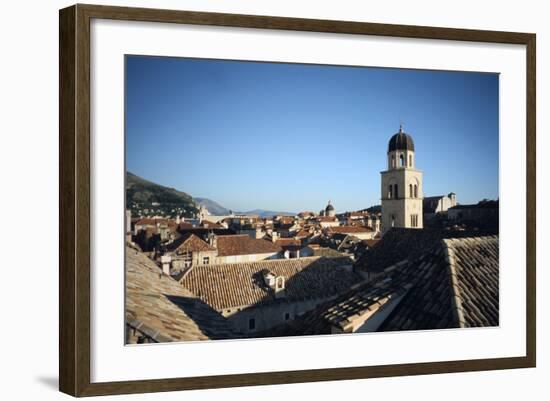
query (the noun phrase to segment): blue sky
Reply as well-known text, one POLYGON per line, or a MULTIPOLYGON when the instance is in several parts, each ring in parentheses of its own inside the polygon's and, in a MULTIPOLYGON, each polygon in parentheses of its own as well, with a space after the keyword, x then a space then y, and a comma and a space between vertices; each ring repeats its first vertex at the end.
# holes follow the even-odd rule
POLYGON ((192 196, 209 198, 230 209, 241 211, 259 208, 282 211, 321 210, 330 198, 338 211, 356 210, 380 203, 380 172, 386 168, 387 145, 391 136, 398 131, 400 120, 415 142, 416 167, 424 172, 424 196, 430 196, 456 192, 459 203, 474 203, 484 198, 498 199, 498 74, 493 74, 248 62, 136 56, 126 56, 126 161, 128 170, 146 179, 187 192, 192 196))

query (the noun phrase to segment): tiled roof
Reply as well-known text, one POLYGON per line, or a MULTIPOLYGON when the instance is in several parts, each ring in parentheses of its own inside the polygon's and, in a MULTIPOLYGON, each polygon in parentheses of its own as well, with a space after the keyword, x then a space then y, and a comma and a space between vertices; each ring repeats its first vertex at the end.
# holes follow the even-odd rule
POLYGON ((324 247, 316 246, 312 244, 313 246, 308 247, 313 250, 313 256, 328 257, 348 257, 349 259, 349 256, 336 250, 329 247, 324 247))
POLYGON ((159 268, 153 262, 140 252, 128 247, 126 251, 126 323, 147 336, 154 341, 159 342, 202 340, 225 338, 236 338, 240 336, 229 328, 225 319, 216 311, 195 296, 170 277, 163 274, 159 268))
POLYGON ((336 217, 332 216, 319 216, 318 218, 317 216, 317 221, 320 222, 334 222, 338 221, 336 217))
POLYGON ((191 229, 193 228, 193 225, 190 223, 186 222, 180 222, 178 226, 179 231, 180 230, 191 229))
POLYGON ((171 243, 167 245, 168 251, 195 252, 211 251, 215 251, 215 248, 212 247, 207 243, 195 235, 191 233, 187 233, 182 236, 171 243))
POLYGON ((223 256, 244 255, 255 254, 276 253, 281 251, 281 248, 269 241, 262 239, 255 239, 245 234, 241 235, 225 235, 217 237, 218 256, 223 256))
POLYGON ((193 267, 189 273, 181 279, 181 283, 205 302, 218 310, 228 308, 269 303, 324 298, 337 295, 346 291, 355 283, 360 281, 360 277, 345 267, 350 265, 349 258, 334 258, 304 257, 306 258, 266 260, 256 262, 215 265, 202 265, 193 267), (274 274, 285 278, 285 293, 284 298, 275 299, 274 291, 264 284, 262 274, 266 269, 274 274))
POLYGON ((176 225, 175 221, 169 219, 157 218, 142 218, 135 222, 135 225, 154 225, 158 224, 172 226, 176 226, 176 225))
POLYGON ((387 267, 397 263, 405 259, 414 260, 431 248, 434 244, 443 239, 450 238, 457 238, 483 235, 485 233, 480 232, 428 229, 419 229, 393 228, 385 233, 382 238, 376 246, 368 250, 355 264, 355 268, 363 271, 376 273, 382 271, 387 267))
POLYGON ((334 233, 342 233, 346 234, 351 233, 366 233, 375 231, 372 228, 363 226, 339 226, 337 227, 330 227, 329 226, 328 231, 334 233))
POLYGON ((389 314, 371 329, 379 331, 414 330, 471 327, 487 327, 499 325, 499 267, 499 244, 497 236, 488 236, 440 240, 428 251, 413 261, 405 260, 388 268, 380 277, 372 281, 357 285, 346 294, 311 311, 287 326, 278 328, 266 335, 330 334, 334 326, 345 332, 357 322, 363 322, 376 314, 378 310, 385 306, 393 309, 386 309, 389 314))
POLYGON ((310 236, 311 234, 310 232, 304 229, 302 229, 297 233, 295 234, 295 238, 306 238, 310 236))
POLYGON ((298 240, 293 238, 280 238, 275 241, 275 244, 281 247, 286 246, 299 246, 301 245, 301 241, 298 240))
POLYGON ((201 223, 201 227, 208 228, 215 228, 224 229, 225 227, 220 224, 212 222, 207 220, 203 220, 201 223))

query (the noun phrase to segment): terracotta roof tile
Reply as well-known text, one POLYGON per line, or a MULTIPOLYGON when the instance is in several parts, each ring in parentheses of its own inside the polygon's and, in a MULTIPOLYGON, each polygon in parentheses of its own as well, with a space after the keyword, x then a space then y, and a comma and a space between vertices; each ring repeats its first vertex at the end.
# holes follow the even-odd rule
POLYGON ((281 251, 280 247, 267 240, 250 238, 252 237, 244 234, 242 235, 225 235, 217 237, 218 256, 225 256, 242 255, 255 254, 276 253, 281 251))
POLYGON ((350 263, 349 258, 333 258, 305 257, 307 258, 267 260, 256 262, 214 265, 204 265, 196 266, 180 281, 184 286, 214 308, 218 310, 249 305, 255 305, 272 302, 324 298, 340 294, 350 288, 350 286, 361 280, 359 276, 346 268, 350 263), (267 269, 274 274, 285 278, 285 299, 276 299, 273 291, 263 283, 262 272, 267 269))
POLYGON ((212 251, 216 250, 203 240, 197 236, 191 233, 186 233, 181 237, 175 240, 171 243, 167 245, 167 250, 173 252, 177 251, 180 252, 191 252, 212 251))
POLYGON ((499 272, 499 247, 498 236, 484 236, 439 240, 430 249, 413 261, 405 260, 389 267, 374 280, 355 286, 352 290, 333 301, 329 302, 310 312, 288 325, 277 328, 263 335, 271 336, 284 335, 329 334, 334 326, 345 331, 358 319, 368 319, 386 304, 393 308, 383 320, 371 328, 376 331, 416 330, 467 327, 487 327, 499 325, 499 298, 498 294, 499 272))
POLYGON ((142 253, 131 248, 126 248, 126 324, 142 333, 154 341, 159 342, 218 339, 219 338, 237 338, 241 335, 230 329, 224 317, 168 276, 164 275, 156 265, 142 253))
POLYGON ((377 245, 368 250, 355 264, 356 269, 368 272, 379 272, 383 270, 387 267, 405 259, 413 260, 428 251, 437 242, 447 238, 456 238, 487 235, 492 233, 465 231, 444 230, 432 229, 419 229, 393 228, 385 233, 377 245))
POLYGON ((315 219, 319 222, 335 222, 339 220, 336 217, 332 216, 320 216, 315 219))
POLYGON ((337 227, 330 227, 329 226, 328 231, 332 233, 341 233, 345 234, 364 233, 372 232, 374 231, 372 228, 364 226, 339 226, 337 227))

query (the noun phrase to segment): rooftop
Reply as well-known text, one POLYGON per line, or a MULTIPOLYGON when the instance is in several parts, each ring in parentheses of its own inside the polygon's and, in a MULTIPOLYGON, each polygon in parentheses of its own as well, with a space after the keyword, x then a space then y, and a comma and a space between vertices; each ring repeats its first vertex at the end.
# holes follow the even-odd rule
POLYGON ((376 246, 368 250, 355 264, 355 268, 362 271, 375 273, 383 270, 387 267, 397 263, 405 259, 414 260, 431 248, 434 244, 443 239, 480 236, 494 233, 446 230, 442 229, 421 229, 393 228, 386 232, 376 246))
POLYGON ((245 234, 240 235, 223 235, 217 237, 218 256, 227 256, 242 255, 255 254, 276 253, 281 251, 281 248, 269 241, 262 239, 255 239, 245 234))
POLYGON ((179 238, 167 245, 167 250, 172 252, 176 251, 183 252, 194 252, 215 251, 215 248, 212 247, 207 243, 197 236, 191 233, 186 233, 179 238))
POLYGON ((343 234, 352 233, 366 233, 375 231, 372 228, 364 226, 338 226, 336 227, 330 227, 327 231, 334 233, 345 233, 343 234))
POLYGON ((359 276, 344 266, 351 264, 348 258, 342 258, 304 257, 306 258, 268 260, 244 263, 196 266, 185 276, 181 279, 181 283, 205 302, 218 310, 236 307, 269 303, 324 298, 338 295, 346 291, 354 284, 361 280, 359 276), (283 299, 277 299, 272 289, 265 286, 262 276, 262 272, 267 269, 276 276, 283 276, 285 280, 285 295, 283 299))
POLYGON ((277 328, 267 335, 331 334, 335 328, 343 332, 351 332, 366 322, 370 322, 370 328, 364 331, 386 331, 499 326, 499 299, 498 295, 499 279, 499 244, 497 236, 487 236, 439 240, 429 251, 412 261, 404 260, 386 269, 383 275, 372 281, 356 285, 347 293, 309 312, 288 325, 277 328), (384 310, 377 319, 368 320, 384 310))
POLYGON ((161 270, 153 262, 140 252, 128 247, 126 251, 126 323, 145 334, 154 341, 161 342, 203 340, 225 338, 236 338, 240 335, 228 327, 225 319, 216 311, 195 296, 171 278, 162 274, 161 270))

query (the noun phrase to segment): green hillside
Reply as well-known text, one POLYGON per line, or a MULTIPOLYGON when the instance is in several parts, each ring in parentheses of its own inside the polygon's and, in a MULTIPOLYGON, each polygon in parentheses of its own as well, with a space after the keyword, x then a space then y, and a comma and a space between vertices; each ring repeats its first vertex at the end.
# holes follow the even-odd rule
POLYGON ((198 210, 196 205, 192 197, 184 192, 148 181, 129 172, 126 172, 126 208, 132 211, 132 216, 150 216, 157 215, 170 216, 193 217, 198 210))

